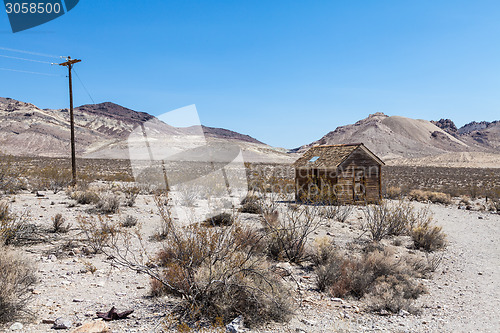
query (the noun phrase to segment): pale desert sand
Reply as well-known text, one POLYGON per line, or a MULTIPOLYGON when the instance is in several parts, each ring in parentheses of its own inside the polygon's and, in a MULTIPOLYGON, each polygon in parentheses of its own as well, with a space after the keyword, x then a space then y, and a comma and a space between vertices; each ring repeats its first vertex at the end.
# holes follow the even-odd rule
MULTIPOLYGON (((416 300, 422 311, 417 315, 404 314, 383 316, 365 312, 361 301, 346 299, 340 302, 314 290, 314 278, 311 272, 304 268, 282 264, 292 271, 300 289, 300 303, 292 320, 286 324, 270 324, 252 331, 259 332, 482 332, 500 332, 500 293, 499 289, 500 257, 499 237, 500 233, 500 216, 484 212, 458 210, 456 204, 447 206, 432 204, 430 208, 437 224, 442 226, 448 237, 449 245, 443 252, 443 261, 430 280, 422 280, 430 292, 416 300)), ((80 252, 83 246, 78 230, 72 230, 59 240, 20 248, 23 254, 35 261, 40 282, 33 291, 33 300, 28 309, 33 314, 19 320, 24 326, 22 332, 52 332, 51 324, 42 324, 42 320, 52 320, 61 317, 82 323, 95 320, 95 311, 107 311, 114 305, 120 311, 133 309, 134 313, 127 320, 113 321, 108 324, 113 332, 160 332, 163 317, 173 306, 175 299, 167 298, 156 299, 149 297, 149 278, 122 267, 112 265, 104 254, 88 256, 80 252), (87 264, 93 264, 97 269, 95 273, 83 273, 87 264), (74 238, 74 245, 62 250, 60 246, 74 238)), ((13 210, 19 212, 25 209, 30 211, 32 222, 48 228, 54 215, 60 212, 73 227, 77 227, 76 215, 87 215, 88 206, 67 207, 70 201, 64 191, 57 194, 45 192, 43 198, 27 192, 10 197, 13 210)), ((138 217, 145 235, 153 234, 160 222, 152 196, 139 195, 135 207, 121 207, 120 212, 112 217, 119 221, 129 214, 138 217)), ((345 243, 362 234, 360 223, 363 214, 360 208, 355 208, 354 213, 346 223, 331 222, 312 236, 317 237, 325 236, 333 238, 339 244, 345 243)), ((255 223, 255 215, 241 214, 241 223, 255 223)), ((12 322, 0 329, 8 332, 12 322)), ((151 242, 152 249, 160 244, 151 242)), ((414 203, 418 208, 425 205, 414 203)), ((403 246, 400 251, 408 251, 403 246)))

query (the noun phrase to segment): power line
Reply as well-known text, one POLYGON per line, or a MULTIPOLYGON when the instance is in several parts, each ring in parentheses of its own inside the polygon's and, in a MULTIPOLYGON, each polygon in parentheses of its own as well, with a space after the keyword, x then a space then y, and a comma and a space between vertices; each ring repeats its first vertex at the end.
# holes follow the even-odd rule
POLYGON ((23 53, 28 54, 39 56, 54 58, 61 58, 58 56, 45 54, 43 53, 34 52, 22 50, 8 48, 0 47, 1 50, 5 50, 6 51, 23 53))
POLYGON ((64 75, 50 74, 46 73, 34 72, 21 70, 5 68, 0 68, 0 70, 16 72, 31 74, 34 74, 47 76, 64 77, 64 75))
POLYGON ((73 67, 73 70, 82 86, 87 93, 91 100, 92 100, 93 104, 96 104, 91 95, 84 84, 83 83, 83 82, 80 78, 75 69, 73 67))
POLYGON ((4 55, 0 55, 0 57, 2 57, 12 59, 28 61, 33 62, 48 64, 52 64, 49 62, 43 61, 30 59, 17 57, 4 55))

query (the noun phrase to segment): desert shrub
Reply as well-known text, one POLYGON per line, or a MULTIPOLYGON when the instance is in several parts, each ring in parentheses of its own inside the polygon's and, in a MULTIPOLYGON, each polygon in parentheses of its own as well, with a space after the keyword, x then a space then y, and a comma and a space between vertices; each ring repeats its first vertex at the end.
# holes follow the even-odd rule
POLYGON ((374 311, 389 311, 397 314, 401 309, 412 313, 416 311, 413 306, 413 302, 422 294, 426 292, 425 287, 421 284, 412 283, 405 275, 390 275, 378 277, 374 282, 368 294, 366 294, 364 298, 369 310, 374 311))
POLYGON ((106 193, 98 195, 99 199, 95 205, 95 209, 100 213, 105 214, 113 214, 118 212, 119 210, 120 205, 120 201, 118 196, 111 192, 106 193))
POLYGON ((329 287, 334 284, 339 277, 341 259, 339 258, 339 254, 333 243, 324 238, 315 242, 315 246, 311 256, 311 260, 315 266, 316 278, 316 286, 321 291, 325 291, 329 287))
POLYGON ((131 215, 127 215, 121 223, 121 226, 124 227, 128 228, 133 227, 137 225, 138 219, 135 217, 131 215))
POLYGON ((446 236, 441 227, 433 225, 430 220, 417 224, 411 231, 411 236, 413 241, 416 248, 422 249, 426 251, 434 251, 445 247, 447 243, 446 240, 446 236))
POLYGON ((242 207, 238 210, 243 213, 260 214, 262 211, 261 207, 259 204, 259 199, 257 196, 253 195, 247 195, 241 202, 242 207))
POLYGON ((494 211, 498 213, 500 213, 500 199, 491 199, 490 202, 490 210, 494 211))
POLYGON ((78 225, 82 232, 84 237, 84 241, 90 248, 94 254, 101 253, 108 244, 111 238, 116 236, 119 232, 119 231, 115 223, 104 217, 99 215, 97 218, 93 217, 88 217, 78 216, 77 219, 78 225))
POLYGON ((32 184, 35 188, 35 190, 51 190, 55 194, 62 190, 66 187, 70 185, 72 181, 72 174, 70 168, 62 168, 59 166, 52 165, 48 165, 41 168, 36 168, 31 172, 30 177, 32 180, 32 184))
POLYGON ((297 206, 289 206, 281 210, 281 215, 276 212, 267 216, 264 213, 261 221, 267 233, 266 239, 268 256, 275 260, 283 260, 291 262, 299 263, 307 259, 308 255, 306 246, 308 241, 308 237, 319 227, 322 222, 322 218, 320 215, 320 207, 311 205, 297 206))
POLYGON ((24 187, 23 181, 19 177, 20 172, 17 167, 13 166, 13 157, 11 156, 4 155, 0 152, 0 193, 12 194, 16 193, 24 187))
POLYGON ((386 198, 391 199, 397 199, 401 198, 402 194, 402 191, 400 187, 393 186, 389 186, 386 190, 385 195, 386 198))
POLYGON ((202 316, 214 322, 218 317, 227 323, 239 315, 245 316, 245 323, 252 325, 268 321, 285 321, 291 313, 287 292, 282 283, 279 276, 274 273, 265 259, 256 251, 254 242, 249 242, 240 233, 242 229, 233 225, 227 228, 207 228, 198 224, 182 230, 173 227, 164 242, 163 250, 157 255, 157 263, 161 268, 161 272, 157 278, 153 279, 152 292, 157 295, 166 293, 183 298, 177 310, 182 319, 199 320, 202 316))
POLYGON ((425 292, 425 288, 420 284, 416 283, 414 278, 422 277, 423 269, 416 269, 417 265, 407 265, 408 260, 396 259, 394 255, 387 251, 376 250, 364 252, 361 256, 335 254, 314 269, 317 275, 316 283, 319 290, 326 290, 334 297, 344 297, 349 295, 359 298, 366 297, 370 302, 371 309, 383 309, 396 312, 401 309, 410 310, 410 306, 419 295, 425 292))
POLYGON ((229 226, 233 224, 235 219, 233 215, 229 213, 225 212, 221 213, 206 219, 203 223, 207 226, 229 226))
POLYGON ((68 232, 71 226, 69 224, 65 225, 65 219, 62 215, 62 214, 59 213, 52 217, 52 232, 55 233, 64 233, 68 232))
POLYGON ((401 200, 390 206, 385 200, 378 205, 367 206, 365 209, 365 222, 363 226, 364 229, 370 232, 372 240, 379 241, 388 236, 408 235, 413 228, 418 224, 426 223, 433 220, 428 207, 417 209, 410 203, 403 200, 401 200))
POLYGON ((97 193, 95 191, 88 189, 81 190, 77 188, 76 188, 69 191, 69 197, 77 202, 77 203, 85 205, 90 204, 95 204, 99 201, 99 197, 97 193))
POLYGON ((427 191, 421 190, 413 190, 409 193, 408 197, 409 195, 410 200, 413 200, 421 202, 429 202, 435 203, 450 204, 451 202, 451 196, 448 194, 440 192, 427 191))
POLYGON ((11 321, 17 317, 20 313, 24 311, 27 304, 30 301, 32 294, 30 290, 35 284, 37 280, 34 273, 35 271, 31 263, 25 259, 17 252, 0 244, 0 323, 11 321))
POLYGON ((11 213, 9 205, 5 202, 0 202, 0 244, 9 245, 17 245, 24 241, 32 240, 36 231, 34 225, 28 223, 29 214, 27 211, 17 214, 11 213))
POLYGON ((152 239, 157 241, 165 239, 169 233, 172 228, 173 222, 173 216, 171 208, 171 199, 169 193, 165 192, 166 193, 159 193, 154 196, 154 200, 160 216, 160 226, 152 237, 152 239))
POLYGON ((122 188, 122 190, 125 195, 124 205, 128 207, 133 207, 138 196, 140 192, 139 188, 135 186, 127 186, 122 188))
POLYGON ((352 213, 354 209, 354 207, 350 205, 341 205, 335 202, 331 202, 333 203, 328 203, 324 205, 323 206, 320 213, 326 218, 332 220, 336 220, 340 222, 345 222, 349 217, 352 213))

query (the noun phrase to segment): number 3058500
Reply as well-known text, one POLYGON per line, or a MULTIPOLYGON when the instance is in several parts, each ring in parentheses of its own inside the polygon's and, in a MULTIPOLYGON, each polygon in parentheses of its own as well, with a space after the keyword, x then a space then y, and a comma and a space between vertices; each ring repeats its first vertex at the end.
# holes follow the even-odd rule
POLYGON ((61 5, 58 3, 51 4, 53 3, 6 3, 6 11, 8 15, 12 13, 17 14, 27 14, 29 13, 34 14, 36 13, 41 14, 45 13, 48 14, 55 13, 57 14, 61 12, 61 5))

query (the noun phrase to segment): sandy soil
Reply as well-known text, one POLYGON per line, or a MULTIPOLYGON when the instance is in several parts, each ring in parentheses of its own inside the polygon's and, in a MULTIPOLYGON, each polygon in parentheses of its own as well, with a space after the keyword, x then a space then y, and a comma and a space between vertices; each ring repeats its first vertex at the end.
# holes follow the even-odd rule
MULTIPOLYGON (((300 297, 294 318, 286 325, 271 324, 254 331, 259 332, 494 332, 500 331, 500 295, 498 278, 500 271, 500 248, 498 244, 500 232, 500 215, 456 209, 457 205, 430 205, 435 219, 448 235, 449 245, 443 253, 443 261, 431 279, 422 281, 429 288, 429 294, 423 296, 416 302, 422 309, 419 315, 404 314, 383 316, 365 312, 362 301, 349 299, 343 300, 333 299, 314 290, 314 278, 307 269, 286 264, 299 284, 300 297)), ((11 208, 18 212, 29 209, 33 223, 48 228, 54 215, 61 212, 74 229, 59 238, 51 238, 50 242, 21 247, 21 251, 36 262, 40 282, 33 291, 33 301, 28 309, 32 314, 20 320, 24 326, 22 332, 50 332, 52 324, 44 324, 43 320, 54 320, 60 317, 81 323, 96 320, 95 311, 108 311, 113 305, 120 311, 133 309, 134 313, 127 320, 113 321, 108 324, 113 332, 160 332, 163 316, 175 304, 173 299, 156 299, 149 297, 149 278, 122 267, 115 266, 105 255, 85 255, 85 245, 81 242, 76 220, 77 215, 87 215, 87 206, 68 207, 69 199, 63 191, 56 194, 45 192, 42 198, 30 193, 17 194, 11 208), (90 264, 96 267, 96 273, 86 272, 90 264)), ((134 207, 123 207, 113 218, 119 221, 129 214, 138 217, 146 235, 152 235, 160 223, 152 197, 140 195, 134 207)), ((361 235, 360 222, 363 215, 360 208, 356 208, 354 213, 346 223, 332 222, 313 235, 333 237, 337 243, 345 243, 361 235)), ((241 214, 242 223, 253 223, 255 218, 250 214, 241 214)), ((9 332, 10 322, 0 330, 9 332)))

